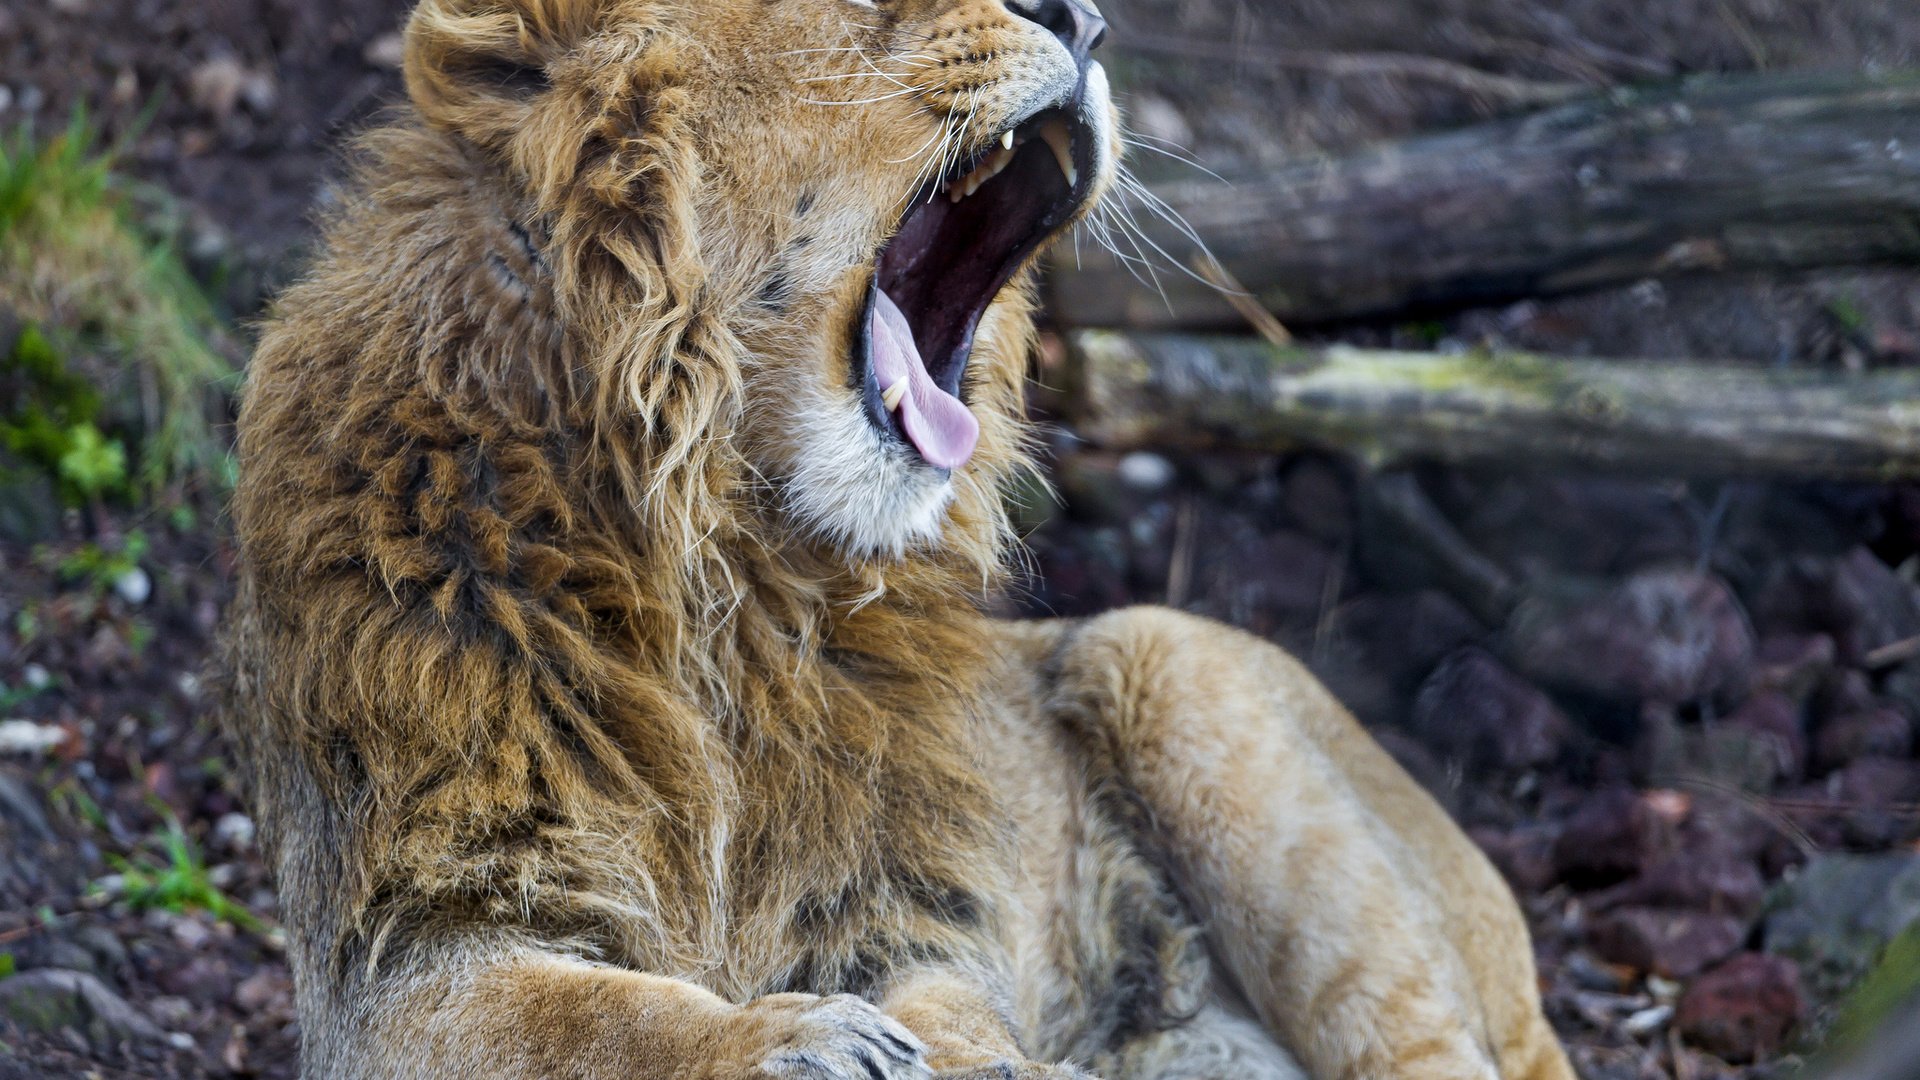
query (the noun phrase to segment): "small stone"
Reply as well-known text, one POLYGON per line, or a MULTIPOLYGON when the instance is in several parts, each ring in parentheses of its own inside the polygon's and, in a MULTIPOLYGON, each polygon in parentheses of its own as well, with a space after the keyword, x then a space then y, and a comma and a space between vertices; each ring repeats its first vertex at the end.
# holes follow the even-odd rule
POLYGON ((255 841, 256 828, 251 818, 241 812, 230 812, 222 815, 215 823, 212 836, 215 845, 230 852, 243 853, 251 849, 255 841))
POLYGON ((163 994, 154 997, 146 1002, 147 1010, 153 1019, 164 1026, 177 1029, 190 1026, 196 1011, 192 1003, 179 996, 163 994))
POLYGON ((1788 1036, 1806 1015, 1806 1004, 1800 990, 1798 966, 1786 958, 1749 952, 1737 955, 1702 975, 1682 996, 1677 1015, 1678 1028, 1690 1042, 1730 1062, 1745 1063, 1770 1056, 1785 1046, 1788 1036))
POLYGON ((230 56, 220 56, 200 64, 188 75, 188 97, 196 107, 217 120, 223 120, 232 114, 238 105, 249 73, 237 58, 230 56))
POLYGON ((1588 943, 1598 957, 1673 979, 1687 979, 1739 949, 1747 937, 1748 921, 1734 917, 1663 908, 1627 907, 1610 911, 1596 918, 1588 928, 1588 943))
POLYGON ((1587 991, 1611 994, 1621 994, 1630 987, 1633 970, 1616 965, 1601 963, 1585 950, 1575 949, 1567 954, 1561 968, 1562 973, 1578 988, 1587 991))
POLYGON ((1645 981, 1646 991, 1658 1002, 1664 1004, 1674 1004, 1684 988, 1680 983, 1654 975, 1648 975, 1645 981))
POLYGON ((1664 1029, 1673 1017, 1675 1009, 1670 1005, 1656 1005, 1633 1013, 1622 1022, 1621 1029, 1623 1033, 1634 1039, 1644 1039, 1664 1029))
POLYGON ((378 36, 369 41, 363 49, 361 54, 364 62, 370 66, 379 68, 398 69, 402 66, 404 59, 404 37, 398 32, 390 32, 378 36))
POLYGON ((173 937, 179 944, 188 949, 197 951, 205 947, 212 939, 212 933, 209 927, 198 918, 191 916, 183 916, 171 923, 170 931, 173 937))
POLYGON ((292 985, 287 975, 276 967, 264 967, 240 982, 235 988, 233 995, 233 1005, 249 1017, 277 1010, 291 1015, 292 985))
POLYGON ((1135 451, 1121 457, 1117 465, 1117 475, 1122 482, 1145 494, 1162 490, 1175 479, 1176 471, 1172 463, 1161 455, 1146 451, 1135 451))
POLYGON ((1590 795, 1569 817, 1554 847, 1555 868, 1561 880, 1583 887, 1604 885, 1630 878, 1676 847, 1676 826, 1631 789, 1613 788, 1590 795))
POLYGON ((64 729, 56 725, 46 725, 20 719, 0 721, 0 755, 34 758, 43 757, 64 742, 67 734, 64 729))
POLYGON ((38 663, 27 663, 21 670, 22 683, 26 688, 37 692, 45 690, 52 685, 53 679, 51 674, 46 667, 38 663))
POLYGON ((129 605, 138 606, 145 603, 150 597, 152 592, 152 580, 144 569, 136 565, 114 579, 112 587, 117 595, 129 605))
POLYGON ((253 70, 247 72, 240 85, 239 98, 249 111, 258 116, 266 116, 272 112, 278 101, 278 83, 271 73, 253 70))

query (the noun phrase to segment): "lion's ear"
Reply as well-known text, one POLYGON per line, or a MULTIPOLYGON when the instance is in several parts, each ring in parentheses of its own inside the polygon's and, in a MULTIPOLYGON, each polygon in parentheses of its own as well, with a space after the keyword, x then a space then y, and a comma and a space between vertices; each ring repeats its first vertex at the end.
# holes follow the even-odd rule
POLYGON ((428 121, 457 131, 482 145, 499 146, 525 119, 531 100, 547 87, 547 67, 590 32, 596 0, 423 0, 412 14, 406 29, 405 78, 409 96, 428 121))

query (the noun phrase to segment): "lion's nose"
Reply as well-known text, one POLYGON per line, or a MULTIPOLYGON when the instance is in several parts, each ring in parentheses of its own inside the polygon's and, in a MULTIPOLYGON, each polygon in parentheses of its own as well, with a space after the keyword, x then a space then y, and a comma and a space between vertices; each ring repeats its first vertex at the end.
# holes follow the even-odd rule
POLYGON ((1093 49, 1097 48, 1105 37, 1107 25, 1104 19, 1091 4, 1076 0, 1005 0, 1011 11, 1046 29, 1065 45, 1077 64, 1084 65, 1093 49))

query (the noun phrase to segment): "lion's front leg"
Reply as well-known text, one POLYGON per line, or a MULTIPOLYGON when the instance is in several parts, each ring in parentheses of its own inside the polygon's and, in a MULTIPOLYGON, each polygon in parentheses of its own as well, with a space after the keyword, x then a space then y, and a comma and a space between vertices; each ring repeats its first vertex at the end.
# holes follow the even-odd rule
POLYGON ((1465 837, 1293 658, 1264 642, 1208 621, 1162 610, 1139 609, 1091 620, 1059 645, 1055 706, 1146 805, 1192 902, 1208 922, 1221 958, 1267 1024, 1317 1080, 1393 1077, 1397 1080, 1559 1080, 1573 1076, 1540 1013, 1530 944, 1509 890, 1465 837))
POLYGON ((387 978, 362 1032, 346 1043, 320 1047, 308 1074, 386 1080, 407 1077, 487 1076, 515 1080, 932 1080, 926 1046, 907 1028, 865 999, 849 995, 773 994, 737 1005, 687 981, 586 963, 544 952, 443 946, 414 961, 411 971, 387 978))
POLYGON ((1048 1065, 1027 1060, 1010 1029, 1005 1007, 983 979, 953 969, 936 968, 895 976, 879 999, 883 1008, 920 1038, 927 1047, 926 1059, 940 1080, 1094 1080, 1088 1074, 1069 1065, 1048 1065))

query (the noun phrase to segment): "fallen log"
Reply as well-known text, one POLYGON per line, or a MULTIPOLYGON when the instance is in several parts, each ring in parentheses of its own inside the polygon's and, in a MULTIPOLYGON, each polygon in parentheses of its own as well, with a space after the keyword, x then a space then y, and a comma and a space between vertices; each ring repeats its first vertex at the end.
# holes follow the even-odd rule
MULTIPOLYGON (((1152 192, 1180 215, 1262 305, 1288 324, 1544 295, 1688 272, 1797 271, 1826 266, 1920 263, 1920 71, 1871 76, 1767 75, 1692 80, 1658 89, 1622 90, 1521 117, 1380 145, 1345 157, 1304 161, 1271 170, 1157 185, 1152 192)), ((1065 324, 1145 329, 1238 327, 1240 318, 1220 292, 1170 264, 1189 261, 1196 249, 1182 231, 1137 205, 1132 212, 1146 238, 1134 243, 1107 227, 1128 261, 1101 249, 1088 235, 1055 258, 1050 279, 1052 309, 1065 324), (1137 262, 1158 262, 1158 292, 1137 262)))
POLYGON ((1523 353, 1428 354, 1332 346, 1278 346, 1255 338, 1080 331, 1069 335, 1062 409, 1080 435, 1102 446, 1279 451, 1311 446, 1353 453, 1376 467, 1417 460, 1524 468, 1578 467, 1643 475, 1701 477, 1766 476, 1875 481, 1920 477, 1920 368, 1866 372, 1656 361, 1569 359, 1523 353))

